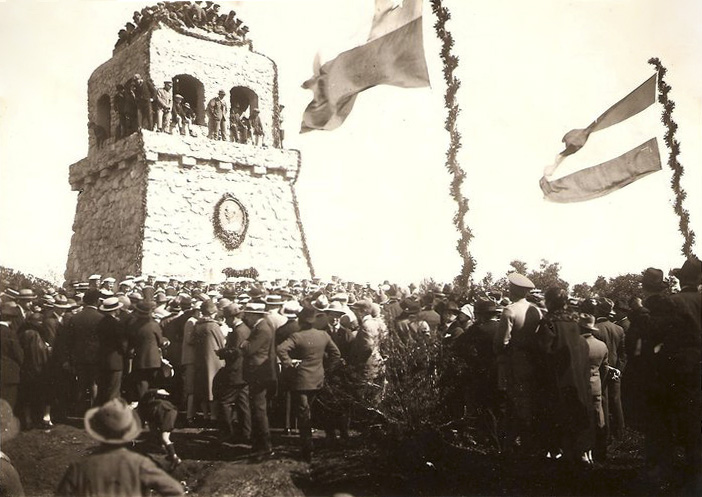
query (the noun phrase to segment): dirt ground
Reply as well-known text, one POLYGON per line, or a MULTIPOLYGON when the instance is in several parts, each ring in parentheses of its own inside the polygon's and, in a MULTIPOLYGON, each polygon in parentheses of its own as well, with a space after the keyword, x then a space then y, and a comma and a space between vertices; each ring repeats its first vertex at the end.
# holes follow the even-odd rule
MULTIPOLYGON (((183 462, 172 475, 185 484, 190 494, 195 496, 226 495, 243 497, 325 495, 346 492, 357 496, 444 495, 565 495, 603 496, 680 495, 681 489, 674 484, 660 489, 647 486, 640 476, 642 465, 640 436, 632 432, 611 447, 606 465, 588 469, 566 467, 556 462, 547 465, 542 461, 506 461, 489 452, 443 445, 431 458, 419 458, 419 447, 408 445, 390 454, 372 440, 354 437, 344 446, 328 447, 320 432, 316 433, 314 456, 311 465, 298 460, 297 436, 284 436, 277 430, 273 434, 276 457, 261 463, 251 462, 248 456, 249 446, 218 443, 215 429, 178 429, 172 436, 183 462)), ((50 431, 35 430, 24 432, 2 447, 18 468, 27 496, 52 495, 68 463, 88 454, 97 444, 83 431, 80 419, 72 419, 69 424, 58 425, 50 431)), ((148 454, 165 467, 164 456, 145 432, 137 442, 135 450, 148 454)))

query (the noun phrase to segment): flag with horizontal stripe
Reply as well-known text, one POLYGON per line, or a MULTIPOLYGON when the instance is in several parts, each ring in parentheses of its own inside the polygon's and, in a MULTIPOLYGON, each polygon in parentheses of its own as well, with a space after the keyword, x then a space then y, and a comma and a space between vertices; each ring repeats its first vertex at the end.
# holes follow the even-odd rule
POLYGON ((316 58, 314 64, 314 75, 301 86, 306 89, 311 89, 314 93, 313 99, 303 114, 301 132, 316 130, 331 130, 340 126, 352 110, 357 95, 364 90, 383 84, 409 88, 429 86, 429 77, 424 53, 422 29, 422 0, 376 0, 375 12, 366 43, 343 52, 333 59, 323 64, 316 58))
POLYGON ((583 201, 607 195, 661 169, 661 162, 655 129, 659 117, 655 116, 656 86, 656 75, 653 75, 633 91, 611 107, 584 129, 575 129, 570 131, 563 137, 564 149, 557 157, 554 163, 546 168, 540 182, 540 186, 547 200, 564 203, 583 201), (555 169, 577 156, 591 152, 593 156, 607 154, 611 157, 601 162, 590 162, 591 166, 583 168, 554 180, 555 169))

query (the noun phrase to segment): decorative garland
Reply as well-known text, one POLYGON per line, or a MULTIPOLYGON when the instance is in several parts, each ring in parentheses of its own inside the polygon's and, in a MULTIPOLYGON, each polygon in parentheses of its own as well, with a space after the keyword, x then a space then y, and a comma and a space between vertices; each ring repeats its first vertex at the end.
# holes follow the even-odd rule
POLYGON ((214 208, 213 223, 214 232, 216 237, 220 239, 228 250, 232 250, 238 248, 244 240, 248 228, 249 220, 248 212, 240 201, 230 193, 225 193, 217 203, 214 208), (223 203, 228 201, 231 201, 237 204, 241 210, 244 218, 242 227, 240 232, 227 230, 222 227, 220 220, 220 209, 223 203))
POLYGON ((303 253, 310 271, 311 277, 315 277, 315 272, 309 251, 304 229, 302 224, 298 202, 295 189, 295 185, 299 176, 301 168, 301 155, 298 153, 297 173, 294 180, 290 184, 297 226, 301 236, 301 238, 303 253))
POLYGON ((245 277, 247 278, 258 279, 259 273, 257 269, 253 267, 241 270, 237 270, 230 267, 228 267, 221 271, 227 278, 236 277, 245 277))
POLYGON ((280 137, 280 111, 279 96, 278 73, 278 68, 276 63, 272 60, 274 71, 273 96, 273 122, 272 137, 273 147, 277 148, 281 148, 280 137))
POLYGON ((460 234, 460 238, 457 243, 457 249, 463 260, 461 271, 455 279, 456 285, 462 288, 468 288, 475 268, 475 260, 469 252, 468 247, 473 235, 470 229, 465 222, 465 217, 469 208, 468 201, 461 193, 461 188, 466 175, 458 163, 457 156, 461 146, 461 135, 456 128, 456 122, 460 110, 456 98, 457 92, 461 84, 460 80, 453 74, 458 65, 459 58, 450 52, 454 44, 454 39, 446 27, 446 23, 451 17, 447 8, 442 6, 441 0, 431 0, 432 10, 438 19, 434 25, 437 35, 442 42, 442 46, 440 54, 443 64, 443 72, 447 87, 445 97, 445 106, 448 111, 445 123, 445 129, 450 133, 450 142, 446 157, 446 167, 452 175, 450 190, 451 195, 457 204, 457 211, 453 218, 454 225, 460 234))
POLYGON ((672 117, 672 113, 675 107, 675 103, 667 97, 672 87, 663 80, 667 70, 658 58, 650 58, 648 63, 654 65, 658 74, 658 100, 664 107, 661 120, 667 129, 664 138, 669 151, 668 165, 673 171, 671 186, 675 194, 674 212, 679 216, 679 230, 683 236, 684 240, 681 251, 688 258, 693 256, 692 249, 695 239, 695 234, 689 225, 689 213, 682 205, 687 195, 681 185, 681 178, 684 173, 683 167, 678 161, 678 156, 680 152, 680 143, 675 138, 675 133, 678 127, 672 117))

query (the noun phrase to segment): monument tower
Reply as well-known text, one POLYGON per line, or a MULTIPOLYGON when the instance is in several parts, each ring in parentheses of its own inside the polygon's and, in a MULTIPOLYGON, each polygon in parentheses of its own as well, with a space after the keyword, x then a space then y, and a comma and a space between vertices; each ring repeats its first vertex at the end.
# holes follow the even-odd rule
POLYGON ((91 272, 122 277, 128 274, 152 274, 219 281, 225 268, 244 272, 254 268, 261 278, 307 278, 313 274, 293 187, 300 169, 300 152, 282 148, 277 66, 271 59, 254 51, 247 30, 233 12, 220 14, 218 5, 174 1, 143 9, 121 31, 111 59, 95 69, 88 82, 89 149, 87 157, 70 166, 69 183, 79 193, 65 279, 85 279, 91 272), (142 78, 150 96, 172 81, 172 95, 192 110, 190 133, 181 134, 178 126, 158 132, 143 123, 149 106, 134 99, 134 80, 142 78), (229 132, 231 108, 238 108, 245 119, 251 116, 251 108, 259 111, 264 144, 208 138, 207 105, 222 89, 225 93, 226 127, 229 132))

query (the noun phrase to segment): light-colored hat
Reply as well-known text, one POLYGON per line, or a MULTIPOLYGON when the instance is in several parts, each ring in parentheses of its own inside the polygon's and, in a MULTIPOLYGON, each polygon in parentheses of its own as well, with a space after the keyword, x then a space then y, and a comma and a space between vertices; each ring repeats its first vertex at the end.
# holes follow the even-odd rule
POLYGON ((331 301, 334 302, 336 301, 344 303, 348 303, 348 298, 349 300, 348 294, 344 293, 337 293, 331 297, 331 301))
POLYGON ((343 305, 340 301, 332 301, 326 310, 326 312, 330 312, 340 314, 345 314, 346 312, 343 305))
POLYGON ((326 296, 322 294, 310 304, 318 311, 326 311, 329 306, 329 302, 327 297, 326 296))
POLYGON ((99 308, 100 311, 106 312, 110 312, 118 310, 124 306, 118 297, 111 297, 105 299, 102 304, 99 308))
POLYGON ((284 303, 281 311, 284 316, 291 318, 295 318, 303 308, 297 300, 291 300, 284 303))
POLYGON ((244 308, 244 313, 259 314, 266 314, 265 304, 257 302, 248 302, 244 308))
POLYGON ((266 305, 283 305, 283 300, 281 296, 276 294, 270 294, 266 296, 264 300, 266 305))
POLYGON ((36 298, 37 298, 37 294, 31 289, 20 289, 16 298, 19 300, 32 300, 36 298))
POLYGON ((90 409, 86 412, 84 420, 84 425, 87 432, 92 438, 103 443, 110 444, 124 444, 132 441, 138 437, 142 430, 141 420, 136 412, 129 408, 128 404, 122 398, 116 398, 106 402, 103 406, 90 409))
POLYGON ((101 279, 101 275, 97 274, 93 274, 87 279, 90 281, 95 280, 99 280, 101 279))
POLYGON ((113 277, 108 277, 102 280, 104 282, 113 283, 117 280, 113 277))
POLYGON ((534 283, 525 276, 515 272, 516 273, 510 273, 507 277, 510 283, 515 286, 528 289, 534 289, 535 287, 534 283))

